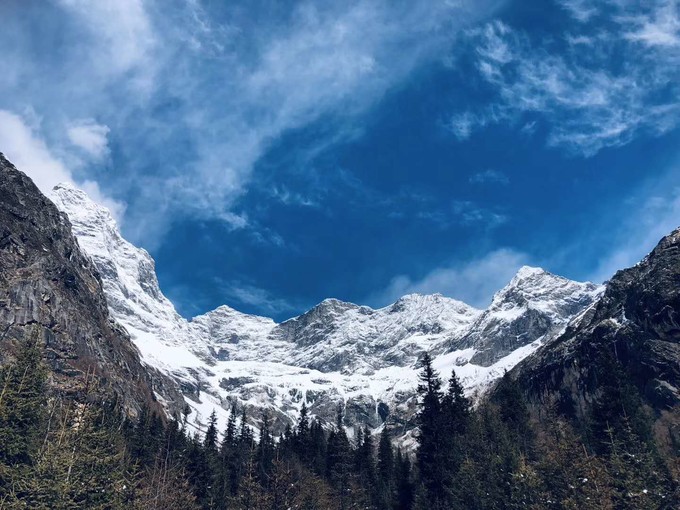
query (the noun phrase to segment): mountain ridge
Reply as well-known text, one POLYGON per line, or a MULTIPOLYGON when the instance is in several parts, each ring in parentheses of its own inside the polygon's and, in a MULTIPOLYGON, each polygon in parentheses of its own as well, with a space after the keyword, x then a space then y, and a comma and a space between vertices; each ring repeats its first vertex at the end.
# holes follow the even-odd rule
POLYGON ((409 294, 378 310, 329 297, 301 315, 279 323, 268 318, 245 314, 225 305, 188 320, 181 317, 159 287, 152 256, 123 239, 111 215, 74 186, 57 186, 49 196, 72 221, 77 238, 100 271, 112 316, 125 327, 141 353, 144 362, 175 379, 192 411, 191 422, 199 428, 214 408, 223 425, 233 404, 247 411, 252 424, 256 425, 263 410, 273 415, 274 429, 280 433, 285 425, 294 422, 303 400, 316 416, 332 424, 338 404, 346 408, 346 425, 380 427, 384 418, 377 412, 379 402, 389 407, 393 419, 406 433, 413 425, 418 358, 425 352, 434 353, 436 366, 443 371, 457 370, 469 393, 481 393, 507 370, 529 355, 599 296, 600 288, 594 284, 573 282, 525 265, 505 288, 498 291, 489 309, 481 310, 440 294, 409 294), (494 342, 483 342, 475 327, 484 334, 493 328, 497 336, 494 342), (530 331, 520 338, 512 333, 521 326, 530 331), (488 312, 496 301, 496 314, 488 312), (493 343, 507 344, 496 350, 493 343), (568 300, 574 307, 562 306, 568 300))

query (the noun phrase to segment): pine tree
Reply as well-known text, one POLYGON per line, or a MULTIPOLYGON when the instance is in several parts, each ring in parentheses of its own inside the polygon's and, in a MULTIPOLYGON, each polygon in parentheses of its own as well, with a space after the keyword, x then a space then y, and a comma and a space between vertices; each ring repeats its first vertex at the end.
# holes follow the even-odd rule
POLYGON ((271 503, 271 497, 262 487, 257 478, 255 471, 256 469, 251 457, 246 464, 244 474, 241 481, 238 492, 232 499, 229 506, 229 510, 265 510, 269 508, 271 503))
POLYGON ((60 405, 58 412, 58 425, 48 433, 47 440, 30 478, 30 484, 21 500, 30 508, 41 509, 75 509, 79 508, 104 509, 122 509, 128 506, 132 483, 123 441, 119 434, 108 425, 102 410, 93 404, 60 405))
POLYGON ((333 486, 339 493, 340 506, 341 510, 345 510, 349 508, 352 500, 352 486, 351 482, 352 472, 352 456, 351 447, 344 428, 342 410, 340 406, 337 413, 336 428, 330 435, 328 442, 328 451, 327 462, 328 478, 333 486))
POLYGON ((418 445, 417 457, 419 477, 422 488, 420 492, 420 506, 432 510, 446 509, 446 473, 441 469, 448 454, 443 440, 442 413, 442 400, 441 381, 438 374, 432 366, 432 360, 428 353, 425 353, 421 361, 420 383, 417 389, 419 396, 419 403, 420 409, 417 417, 419 428, 417 435, 418 445))
POLYGON ((194 494, 199 504, 205 506, 209 498, 209 489, 211 482, 211 474, 210 469, 203 445, 203 441, 195 434, 188 440, 185 452, 185 459, 188 478, 190 483, 194 490, 194 494))
POLYGON ((223 452, 225 448, 235 448, 237 441, 237 436, 236 413, 236 407, 234 404, 231 408, 228 420, 226 429, 224 434, 224 438, 222 446, 223 452))
POLYGON ((399 449, 396 457, 395 480, 396 492, 394 506, 394 510, 412 510, 414 501, 414 488, 411 473, 411 464, 408 456, 403 456, 399 449))
POLYGON ((248 426, 247 421, 247 416, 245 407, 242 412, 241 421, 241 425, 239 435, 239 447, 244 450, 249 452, 252 448, 254 441, 253 433, 252 429, 248 426))
POLYGON ((494 403, 497 405, 500 417, 505 425, 505 429, 510 432, 524 452, 528 451, 531 446, 532 439, 532 431, 529 422, 529 411, 526 399, 518 383, 506 372, 500 382, 494 394, 494 403))
POLYGON ((6 365, 0 372, 0 463, 9 466, 20 464, 30 465, 33 461, 32 452, 35 448, 45 414, 45 391, 46 371, 42 361, 42 351, 37 328, 20 344, 15 361, 6 365))
POLYGON ((456 371, 452 371, 446 395, 442 398, 442 404, 444 415, 444 425, 447 429, 446 432, 451 435, 462 434, 466 431, 472 408, 472 405, 469 399, 465 396, 463 387, 455 372, 456 371))
POLYGON ((204 438, 203 445, 207 452, 212 454, 216 454, 217 452, 218 432, 217 427, 217 416, 215 410, 213 410, 208 420, 208 424, 204 438))
POLYGON ((376 505, 379 509, 390 509, 394 498, 395 470, 395 462, 390 434, 386 423, 381 433, 378 449, 377 464, 377 470, 376 505))
POLYGON ((324 475, 326 472, 327 448, 327 441, 325 432, 321 423, 317 418, 310 426, 310 447, 309 445, 310 457, 309 464, 313 472, 320 476, 324 475))
POLYGON ((301 408, 295 436, 294 444, 295 450, 299 458, 305 461, 309 460, 309 438, 310 430, 308 410, 305 400, 303 400, 301 408))
POLYGON ((261 481, 266 488, 267 485, 267 480, 272 470, 274 457, 274 440, 271 434, 269 418, 268 414, 265 412, 262 416, 262 422, 260 430, 260 437, 257 449, 257 473, 261 481))
POLYGON ((362 433, 363 440, 360 445, 357 445, 356 453, 357 463, 357 472, 367 486, 371 487, 375 485, 375 477, 376 477, 374 461, 374 444, 372 435, 369 429, 365 427, 362 433))

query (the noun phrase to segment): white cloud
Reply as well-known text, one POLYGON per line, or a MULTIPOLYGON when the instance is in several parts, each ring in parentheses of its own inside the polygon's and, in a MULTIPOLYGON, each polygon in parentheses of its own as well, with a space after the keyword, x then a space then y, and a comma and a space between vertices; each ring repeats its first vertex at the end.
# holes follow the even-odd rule
POLYGON ((469 178, 469 182, 475 184, 484 184, 488 183, 495 184, 505 185, 509 184, 510 180, 506 174, 500 171, 492 169, 489 169, 475 173, 469 178))
POLYGON ((153 56, 157 41, 155 32, 143 0, 53 0, 59 5, 82 21, 86 30, 91 36, 89 47, 90 64, 98 73, 106 75, 118 75, 134 71, 137 83, 145 88, 150 87, 153 70, 153 56))
POLYGON ((576 19, 581 22, 587 22, 600 11, 595 0, 558 0, 558 3, 576 19))
POLYGON ((507 216, 498 212, 479 206, 472 201, 456 200, 452 202, 452 211, 455 217, 462 225, 477 225, 486 228, 493 228, 507 222, 507 216))
POLYGON ((583 24, 571 28, 562 38, 574 47, 572 51, 565 52, 551 40, 534 42, 524 33, 498 21, 487 24, 484 28, 470 31, 469 36, 477 42, 477 69, 481 77, 497 94, 498 99, 480 110, 457 112, 450 120, 451 129, 459 139, 466 139, 475 131, 499 122, 514 124, 522 121, 525 114, 539 115, 548 124, 548 144, 585 156, 591 156, 604 148, 624 145, 641 134, 657 136, 675 128, 680 121, 679 57, 677 50, 680 39, 677 0, 658 3, 653 9, 635 9, 626 2, 609 4, 610 30, 598 33, 586 22, 594 13, 593 4, 573 1, 563 2, 583 24), (589 50, 583 51, 584 37, 588 40, 589 50), (622 62, 614 67, 615 58, 621 58, 622 62))
POLYGON ((44 141, 36 135, 20 116, 5 110, 0 110, 0 149, 11 162, 20 170, 29 175, 43 193, 48 193, 56 184, 66 181, 72 182, 71 174, 60 160, 56 159, 50 152, 44 141))
POLYGON ((588 278, 592 281, 599 282, 609 279, 618 270, 632 266, 638 262, 649 252, 654 248, 661 238, 680 226, 680 186, 659 188, 658 193, 644 198, 634 198, 626 204, 627 211, 630 215, 628 219, 618 224, 612 240, 612 250, 604 256, 588 278))
POLYGON ((273 314, 277 314, 290 311, 296 309, 287 301, 273 296, 268 290, 238 281, 226 283, 220 280, 219 283, 224 293, 225 297, 229 300, 234 300, 241 304, 256 306, 259 309, 273 314))
POLYGON ((98 124, 92 119, 82 119, 72 123, 67 126, 67 134, 71 143, 80 148, 90 156, 96 160, 100 160, 109 155, 108 136, 110 129, 105 125, 98 124))
POLYGON ((109 208, 116 219, 120 222, 125 209, 124 204, 105 195, 100 189, 96 182, 90 180, 76 181, 64 162, 53 154, 36 129, 29 125, 25 119, 14 113, 4 110, 0 110, 0 151, 21 171, 27 174, 45 195, 57 184, 63 182, 71 182, 76 184, 86 191, 97 202, 109 208))
POLYGON ((625 37, 632 41, 640 42, 650 47, 659 47, 671 49, 680 47, 680 2, 677 0, 662 0, 657 3, 657 8, 648 13, 625 18, 626 23, 633 27, 625 33, 625 37))
MULTIPOLYGON (((63 44, 55 48, 57 68, 30 57, 32 44, 17 10, 12 21, 18 35, 0 59, 17 77, 0 77, 0 92, 3 82, 12 88, 11 104, 33 104, 46 121, 43 127, 52 141, 64 136, 62 119, 97 119, 96 125, 72 126, 65 135, 92 158, 106 157, 106 129, 110 128, 122 139, 126 161, 117 167, 119 193, 138 196, 128 211, 138 231, 131 234, 139 240, 162 236, 172 219, 181 216, 222 219, 231 224, 243 223, 230 209, 250 184, 254 165, 283 134, 327 117, 349 119, 365 111, 421 64, 439 58, 460 28, 494 10, 503 0, 432 2, 426 0, 325 3, 299 1, 283 9, 274 8, 260 11, 255 25, 243 9, 227 9, 219 19, 198 1, 161 2, 157 0, 51 0, 65 16, 39 20, 48 28, 65 33, 63 44), (51 81, 59 86, 38 90, 33 84, 51 81), (24 91, 13 85, 20 82, 30 84, 24 91), (181 157, 171 149, 182 146, 181 157), (149 171, 148 160, 153 160, 153 171, 149 171)), ((337 129, 330 128, 313 143, 322 147, 341 139, 336 132, 353 131, 336 120, 337 129)))
POLYGON ((471 305, 481 308, 487 307, 494 293, 507 284, 521 266, 526 264, 528 260, 528 255, 510 249, 498 249, 470 262, 437 268, 420 278, 415 280, 406 275, 400 275, 393 278, 387 288, 367 300, 368 302, 383 306, 396 300, 403 295, 411 293, 420 293, 425 294, 438 293, 461 300, 471 305))
MULTIPOLYGON (((120 143, 112 161, 117 171, 106 178, 106 186, 118 195, 133 197, 127 210, 126 236, 149 247, 161 241, 173 222, 182 216, 222 220, 235 228, 249 226, 247 218, 233 211, 236 202, 251 185, 253 170, 262 157, 287 133, 322 120, 328 120, 303 150, 314 155, 358 132, 356 119, 420 66, 442 57, 460 30, 495 11, 505 0, 463 0, 458 2, 419 0, 320 2, 303 0, 258 11, 256 24, 250 5, 222 9, 196 0, 51 0, 51 9, 37 10, 28 17, 17 7, 0 6, 8 41, 0 55, 0 66, 8 71, 0 75, 0 109, 32 105, 44 119, 40 130, 61 151, 69 141, 81 149, 66 148, 70 155, 94 162, 107 157, 108 131, 115 132, 120 143), (36 30, 62 34, 59 45, 47 48, 35 56, 36 30), (96 119, 96 123, 64 130, 64 119, 96 119)), ((81 165, 78 171, 85 174, 91 170, 81 165)))

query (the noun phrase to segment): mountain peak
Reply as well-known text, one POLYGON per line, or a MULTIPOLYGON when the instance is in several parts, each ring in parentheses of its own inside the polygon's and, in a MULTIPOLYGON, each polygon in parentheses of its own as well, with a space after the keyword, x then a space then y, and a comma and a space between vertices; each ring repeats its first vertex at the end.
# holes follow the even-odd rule
POLYGON ((90 237, 96 237, 96 230, 105 226, 110 235, 121 237, 116 220, 107 208, 98 204, 83 190, 68 182, 62 182, 53 187, 48 197, 61 211, 66 213, 74 228, 75 234, 79 238, 83 235, 90 237))
POLYGON ((535 267, 526 265, 524 265, 516 272, 515 278, 521 279, 528 278, 545 275, 549 275, 551 274, 539 267, 535 267))

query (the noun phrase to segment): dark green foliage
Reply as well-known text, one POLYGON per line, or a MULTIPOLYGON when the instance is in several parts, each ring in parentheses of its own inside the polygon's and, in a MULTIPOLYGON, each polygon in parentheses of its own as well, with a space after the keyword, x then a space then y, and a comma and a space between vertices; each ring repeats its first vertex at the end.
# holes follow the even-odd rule
POLYGON ((418 415, 419 431, 418 436, 419 448, 417 454, 420 482, 417 500, 419 508, 439 509, 450 508, 456 498, 456 479, 463 464, 465 453, 465 445, 464 434, 469 430, 471 410, 471 404, 464 394, 463 388, 454 372, 452 373, 446 394, 441 392, 441 382, 437 373, 433 370, 431 358, 426 354, 422 361, 421 383, 418 388, 420 399, 420 411, 418 415))
POLYGON ((374 500, 377 507, 382 510, 391 508, 396 498, 395 489, 397 475, 396 474, 394 454, 389 429, 385 426, 381 433, 378 449, 377 462, 377 481, 374 493, 375 495, 374 500))
POLYGON ((0 462, 10 466, 32 464, 34 460, 31 453, 39 436, 44 418, 46 372, 42 362, 42 351, 38 338, 37 330, 19 346, 16 361, 3 367, 0 373, 0 462))
MULTIPOLYGON (((533 421, 520 387, 506 375, 490 400, 473 409, 454 373, 445 392, 429 357, 425 355, 419 390, 419 426, 414 470, 411 466, 411 457, 393 449, 389 422, 384 423, 377 446, 371 429, 359 430, 353 445, 346 433, 340 408, 334 428, 313 419, 304 403, 297 423, 289 425, 277 441, 268 415, 262 415, 257 439, 243 409, 240 418, 233 407, 222 438, 218 433, 216 413, 212 414, 202 435, 187 435, 187 423, 168 422, 145 408, 135 423, 122 420, 119 413, 88 396, 81 403, 47 396, 40 341, 33 337, 20 345, 15 360, 0 370, 0 509, 70 509, 197 510, 263 509, 373 510, 502 509, 664 509, 678 506, 677 459, 664 458, 653 439, 649 420, 638 395, 613 357, 610 361, 611 377, 600 386, 600 396, 588 409, 588 424, 572 427, 564 416, 550 411, 542 422, 533 421)), ((665 451, 675 451, 673 430, 665 451)))
POLYGON ((206 431, 203 441, 203 445, 206 451, 216 454, 218 446, 218 441, 217 418, 216 413, 213 409, 208 421, 208 425, 206 431))
POLYGON ((399 449, 396 456, 395 477, 395 496, 393 508, 396 510, 409 510, 413 507, 415 495, 415 489, 411 471, 411 463, 408 456, 403 456, 399 449))

